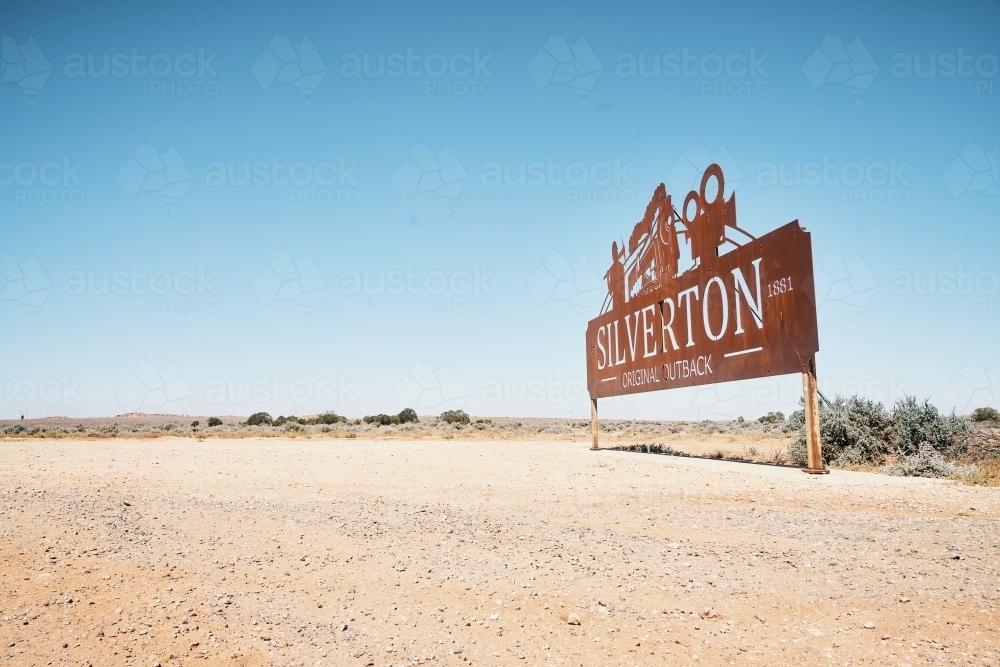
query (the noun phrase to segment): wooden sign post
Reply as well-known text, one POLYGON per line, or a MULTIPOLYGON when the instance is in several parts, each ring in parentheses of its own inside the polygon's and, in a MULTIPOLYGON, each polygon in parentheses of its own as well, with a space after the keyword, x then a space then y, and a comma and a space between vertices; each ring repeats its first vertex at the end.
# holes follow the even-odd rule
POLYGON ((807 452, 807 467, 804 472, 816 474, 828 473, 830 471, 824 468, 822 460, 819 414, 818 389, 816 371, 815 357, 812 357, 802 374, 803 380, 803 395, 807 452))
POLYGON ((597 398, 591 398, 591 420, 592 440, 591 449, 596 450, 600 449, 599 444, 598 417, 597 398))
POLYGON ((819 439, 815 354, 819 350, 810 234, 794 220, 757 239, 737 226, 735 194, 726 201, 724 177, 720 166, 710 164, 702 177, 700 190, 688 193, 678 214, 663 183, 656 190, 643 218, 635 226, 627 243, 612 243, 612 264, 605 276, 609 288, 600 315, 589 322, 586 336, 588 388, 592 402, 592 449, 598 449, 597 398, 793 373, 802 373, 810 471, 823 471, 819 439), (708 198, 708 186, 715 180, 715 196, 708 198))

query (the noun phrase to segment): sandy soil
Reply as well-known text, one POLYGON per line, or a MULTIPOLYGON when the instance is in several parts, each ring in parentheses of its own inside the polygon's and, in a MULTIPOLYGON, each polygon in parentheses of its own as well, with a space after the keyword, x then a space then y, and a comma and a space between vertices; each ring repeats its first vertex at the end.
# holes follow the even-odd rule
POLYGON ((916 664, 935 663, 990 665, 1000 663, 1000 582, 1000 490, 838 471, 816 478, 791 468, 611 451, 589 452, 585 442, 222 439, 159 438, 0 441, 0 663, 14 665, 411 665, 916 664))

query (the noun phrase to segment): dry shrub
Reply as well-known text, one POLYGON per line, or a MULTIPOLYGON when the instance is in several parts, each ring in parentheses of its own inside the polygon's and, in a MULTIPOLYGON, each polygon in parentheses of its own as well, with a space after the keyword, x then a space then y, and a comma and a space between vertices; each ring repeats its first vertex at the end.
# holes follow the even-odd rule
POLYGON ((968 484, 986 486, 1000 486, 1000 459, 993 459, 977 462, 974 466, 974 470, 963 479, 968 484))
POLYGON ((670 446, 657 443, 645 444, 647 443, 640 443, 638 444, 624 445, 608 448, 607 449, 614 451, 623 451, 641 453, 648 453, 686 457, 691 455, 674 449, 670 446))
POLYGON ((967 484, 990 486, 1000 486, 1000 423, 989 421, 973 421, 971 431, 958 439, 947 451, 947 456, 961 463, 974 465, 973 471, 963 478, 967 484))
POLYGON ((786 465, 790 463, 790 460, 786 453, 779 448, 773 448, 770 453, 766 462, 777 465, 786 465))
POLYGON ((920 445, 917 452, 900 458, 885 469, 886 474, 897 476, 924 477, 935 478, 966 477, 973 472, 974 467, 960 467, 948 461, 931 445, 925 442, 920 445))
POLYGON ((973 422, 971 431, 957 438, 955 443, 945 453, 951 458, 971 462, 988 461, 1000 459, 1000 424, 993 422, 973 422))

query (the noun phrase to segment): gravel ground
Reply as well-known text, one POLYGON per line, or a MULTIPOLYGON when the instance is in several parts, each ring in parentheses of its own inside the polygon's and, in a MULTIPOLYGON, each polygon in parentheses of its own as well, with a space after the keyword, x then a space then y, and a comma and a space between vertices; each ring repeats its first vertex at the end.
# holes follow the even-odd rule
POLYGON ((935 663, 990 665, 1000 664, 999 489, 840 471, 818 478, 784 467, 606 451, 589 452, 586 442, 433 440, 165 439, 27 439, 0 441, 0 663, 14 665, 472 665, 853 664, 912 665, 935 663))

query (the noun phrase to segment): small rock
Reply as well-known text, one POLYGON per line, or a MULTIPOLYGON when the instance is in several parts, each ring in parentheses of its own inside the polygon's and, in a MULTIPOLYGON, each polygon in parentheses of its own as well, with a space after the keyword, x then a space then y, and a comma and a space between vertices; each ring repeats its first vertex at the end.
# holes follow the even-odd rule
POLYGON ((890 635, 886 634, 883 634, 881 638, 883 640, 888 640, 890 639, 890 635))
POLYGON ((899 601, 899 602, 904 603, 910 602, 910 598, 906 596, 900 596, 899 601))
POLYGON ((862 627, 865 629, 873 629, 876 627, 874 622, 865 622, 862 627))
POLYGON ((499 614, 497 613, 492 613, 489 618, 491 620, 498 620, 499 618, 499 614))
POLYGON ((579 615, 575 613, 570 613, 567 619, 567 623, 570 625, 580 625, 581 621, 579 615))

